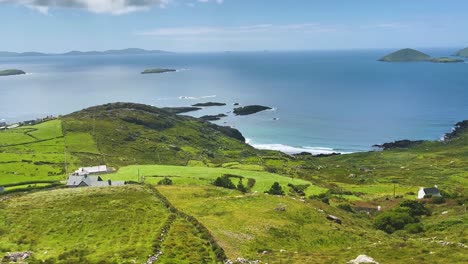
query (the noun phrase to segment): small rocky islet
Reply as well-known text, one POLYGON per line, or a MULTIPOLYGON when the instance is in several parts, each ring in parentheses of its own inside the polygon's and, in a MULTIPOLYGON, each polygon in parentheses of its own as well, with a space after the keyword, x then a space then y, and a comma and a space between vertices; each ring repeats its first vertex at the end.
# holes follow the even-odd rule
POLYGON ((235 115, 243 116, 248 115, 254 114, 259 112, 267 110, 271 110, 273 108, 269 107, 260 105, 248 105, 250 106, 239 107, 234 109, 233 111, 235 115))
POLYGON ((0 76, 9 76, 18 75, 22 75, 26 74, 26 72, 22 70, 14 69, 6 69, 8 70, 4 70, 0 71, 0 76))
POLYGON ((160 68, 155 68, 151 69, 147 69, 140 73, 143 74, 158 74, 163 73, 174 72, 178 71, 176 69, 160 68))

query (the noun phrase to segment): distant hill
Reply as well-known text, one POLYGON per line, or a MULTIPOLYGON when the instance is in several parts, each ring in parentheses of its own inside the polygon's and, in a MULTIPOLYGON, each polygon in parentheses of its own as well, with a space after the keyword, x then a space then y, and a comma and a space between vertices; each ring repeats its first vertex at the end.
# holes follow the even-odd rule
POLYGON ((465 48, 459 51, 455 54, 456 56, 467 57, 468 57, 468 47, 466 48, 465 48))
POLYGON ((87 52, 79 51, 72 51, 64 53, 52 54, 48 53, 32 52, 25 52, 21 53, 13 52, 6 52, 0 51, 0 57, 16 57, 39 56, 73 56, 96 55, 137 55, 150 54, 167 53, 171 53, 171 52, 159 50, 147 50, 135 48, 129 48, 127 49, 116 50, 98 51, 85 51, 87 52))
POLYGON ((422 52, 412 49, 406 48, 392 53, 380 59, 379 61, 390 62, 407 62, 426 61, 430 61, 432 57, 422 52))

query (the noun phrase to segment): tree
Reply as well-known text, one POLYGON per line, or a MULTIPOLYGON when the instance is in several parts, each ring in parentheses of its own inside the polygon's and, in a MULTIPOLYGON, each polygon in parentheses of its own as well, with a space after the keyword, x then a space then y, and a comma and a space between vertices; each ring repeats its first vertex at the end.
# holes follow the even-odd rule
POLYGON ((225 188, 230 189, 236 189, 236 187, 232 182, 229 177, 230 176, 225 175, 220 177, 219 177, 212 183, 216 186, 225 188))
POLYGON ((425 215, 430 216, 431 214, 430 210, 424 206, 424 204, 418 201, 406 200, 408 201, 403 201, 399 206, 402 208, 407 208, 409 213, 412 217, 425 215))
POLYGON ((284 195, 284 190, 283 192, 282 188, 278 182, 275 182, 271 187, 269 191, 267 191, 268 194, 273 195, 284 195))
POLYGON ((246 187, 243 185, 242 180, 243 179, 240 179, 238 184, 237 186, 237 190, 241 191, 242 193, 246 193, 248 191, 246 187))

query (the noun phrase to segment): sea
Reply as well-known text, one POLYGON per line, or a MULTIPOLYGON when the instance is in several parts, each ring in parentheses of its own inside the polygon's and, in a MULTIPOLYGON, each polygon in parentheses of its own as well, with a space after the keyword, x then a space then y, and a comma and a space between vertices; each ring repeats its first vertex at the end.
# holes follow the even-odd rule
MULTIPOLYGON (((159 107, 176 106, 187 106, 202 102, 222 102, 228 105, 221 107, 209 107, 188 114, 197 117, 204 115, 225 113, 229 116, 214 123, 239 129, 250 144, 257 148, 279 150, 287 153, 308 152, 315 154, 336 152, 345 153, 373 150, 373 145, 403 139, 440 140, 444 133, 450 132, 456 122, 468 119, 468 63, 445 64, 425 63, 388 63, 376 61, 392 50, 352 50, 347 51, 235 52, 209 53, 170 53, 146 55, 108 55, 17 57, 0 57, 0 69, 16 68, 26 71, 27 75, 0 77, 0 122, 10 123, 53 115, 63 115, 91 106, 113 102, 137 102, 159 107), (234 102, 243 106, 256 104, 269 106, 274 109, 247 116, 233 116, 234 102), (143 75, 139 73, 148 68, 175 68, 178 72, 143 75)), ((452 55, 457 49, 421 50, 435 56, 452 55)))

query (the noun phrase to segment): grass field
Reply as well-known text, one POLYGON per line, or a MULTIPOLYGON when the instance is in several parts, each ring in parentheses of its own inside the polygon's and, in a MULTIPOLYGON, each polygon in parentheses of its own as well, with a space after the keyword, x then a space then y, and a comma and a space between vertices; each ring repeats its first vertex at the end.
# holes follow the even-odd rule
MULTIPOLYGON (((52 180, 64 179, 65 169, 65 165, 64 142, 60 120, 53 120, 33 126, 26 126, 8 130, 0 131, 0 184, 19 183, 27 181, 52 180)), ((70 161, 73 158, 68 157, 70 161)))
MULTIPOLYGON (((327 189, 316 186, 307 181, 284 176, 263 171, 252 171, 235 169, 200 167, 170 166, 156 165, 134 165, 120 168, 117 173, 102 176, 105 179, 109 178, 115 180, 138 181, 138 175, 145 178, 145 183, 156 183, 164 177, 168 177, 173 181, 175 185, 193 185, 191 186, 210 185, 218 177, 226 174, 230 174, 244 177, 243 184, 247 184, 247 178, 252 178, 257 181, 251 191, 263 192, 268 191, 274 182, 279 182, 287 193, 288 188, 286 184, 291 183, 297 185, 308 184, 312 185, 306 189, 306 195, 316 195, 327 191, 327 189)), ((236 179, 233 179, 234 184, 238 183, 236 179)))

